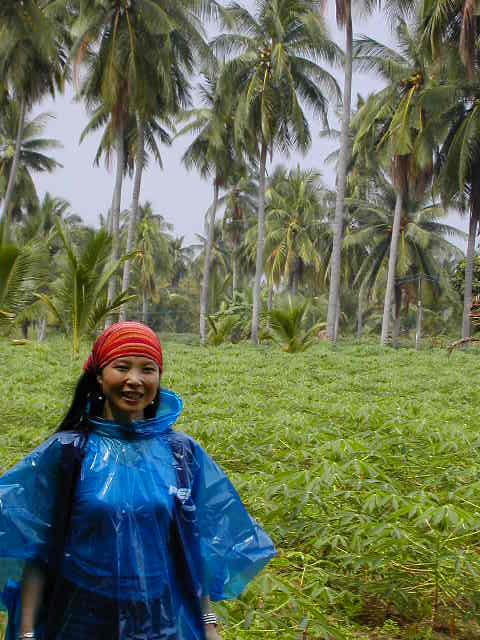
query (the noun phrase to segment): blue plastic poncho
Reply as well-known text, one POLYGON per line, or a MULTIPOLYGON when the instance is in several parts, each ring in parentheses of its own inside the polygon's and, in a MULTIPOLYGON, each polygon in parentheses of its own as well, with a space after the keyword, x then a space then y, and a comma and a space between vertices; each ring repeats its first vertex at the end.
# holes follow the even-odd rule
POLYGON ((9 633, 14 637, 20 614, 18 583, 25 561, 35 561, 54 571, 57 583, 54 619, 46 640, 115 640, 204 640, 199 604, 200 598, 206 596, 213 600, 237 598, 248 583, 275 554, 271 540, 248 514, 235 490, 223 472, 194 440, 171 429, 182 409, 181 399, 173 393, 162 389, 158 416, 125 427, 102 419, 91 419, 94 428, 85 444, 81 434, 69 432, 56 433, 0 479, 0 590, 10 618, 9 633), (82 450, 82 461, 68 520, 69 524, 63 549, 55 548, 54 524, 62 482, 61 459, 66 447, 82 450))

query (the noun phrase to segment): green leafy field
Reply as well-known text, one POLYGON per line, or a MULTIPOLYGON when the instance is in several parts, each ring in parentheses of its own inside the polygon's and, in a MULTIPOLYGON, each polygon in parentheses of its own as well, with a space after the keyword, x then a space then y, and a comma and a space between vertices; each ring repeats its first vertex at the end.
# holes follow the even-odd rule
MULTIPOLYGON (((480 632, 475 619, 480 617, 480 379, 477 351, 457 352, 448 360, 445 351, 382 350, 376 346, 343 345, 334 351, 321 344, 302 354, 292 356, 272 347, 256 349, 245 344, 208 349, 168 341, 165 345, 166 367, 163 384, 183 396, 186 410, 178 426, 200 441, 229 474, 250 510, 274 538, 280 555, 254 583, 240 602, 217 606, 225 622, 225 640, 268 639, 373 638, 479 638, 480 632)), ((41 345, 14 346, 0 341, 0 470, 5 470, 51 432, 60 419, 82 364, 71 360, 67 344, 60 340, 41 345)))

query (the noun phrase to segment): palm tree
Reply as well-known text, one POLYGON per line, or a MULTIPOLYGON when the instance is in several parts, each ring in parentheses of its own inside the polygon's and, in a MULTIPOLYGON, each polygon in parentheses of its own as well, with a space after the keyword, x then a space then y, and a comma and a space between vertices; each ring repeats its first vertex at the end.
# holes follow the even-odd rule
POLYGON ((421 5, 421 12, 423 39, 433 58, 438 57, 443 46, 452 44, 457 48, 470 80, 475 77, 475 68, 478 57, 477 45, 478 17, 474 1, 469 0, 425 0, 421 5))
MULTIPOLYGON (((203 7, 196 1, 184 3, 162 3, 164 10, 168 11, 173 30, 160 41, 156 33, 145 31, 142 34, 143 39, 139 54, 143 56, 142 69, 150 69, 150 80, 136 102, 135 120, 136 124, 135 174, 127 237, 127 254, 132 250, 139 204, 142 175, 147 160, 145 148, 152 150, 154 139, 147 129, 155 120, 166 122, 167 126, 172 130, 171 117, 176 115, 190 103, 189 78, 193 72, 195 56, 206 59, 209 55, 202 28, 196 20, 197 14, 214 9, 214 3, 203 3, 203 7)), ((124 265, 122 288, 128 290, 131 263, 127 260, 124 265)), ((161 142, 170 144, 170 138, 164 135, 161 142)), ((126 309, 122 307, 119 319, 124 319, 126 309)), ((156 161, 162 166, 159 154, 155 153, 156 161)))
POLYGON ((218 69, 215 65, 214 69, 204 71, 204 82, 200 88, 205 107, 186 111, 181 118, 191 120, 178 134, 183 135, 195 132, 196 136, 184 154, 182 160, 188 169, 196 167, 204 178, 211 177, 213 184, 213 202, 207 213, 206 222, 207 235, 200 301, 200 314, 199 327, 201 344, 206 344, 207 338, 207 325, 209 282, 213 241, 216 215, 218 207, 220 190, 234 173, 237 161, 233 144, 232 96, 228 94, 219 94, 216 80, 218 69))
POLYGON ((16 192, 12 192, 9 196, 9 217, 13 219, 21 216, 23 208, 30 209, 38 205, 38 198, 32 176, 32 172, 52 172, 61 165, 54 159, 47 154, 52 150, 60 148, 61 144, 57 140, 41 137, 49 118, 54 117, 47 113, 38 114, 31 120, 24 118, 20 140, 18 141, 17 133, 19 118, 19 104, 13 98, 9 97, 4 100, 0 122, 0 199, 6 200, 8 187, 9 176, 15 175, 16 192), (14 162, 17 162, 15 170, 13 166, 14 162))
POLYGON ((421 196, 432 173, 433 167, 432 155, 435 142, 434 130, 422 101, 422 96, 430 81, 429 60, 421 41, 416 23, 410 30, 404 19, 398 19, 396 32, 402 54, 368 37, 361 38, 355 44, 356 57, 360 67, 365 70, 374 70, 388 82, 387 87, 369 98, 357 114, 354 125, 358 126, 353 151, 360 154, 382 153, 383 164, 391 170, 396 191, 395 212, 389 252, 389 262, 382 323, 381 344, 386 345, 388 341, 391 308, 393 300, 400 226, 405 204, 411 195, 421 196))
POLYGON ((54 96, 57 89, 63 89, 63 82, 68 71, 65 34, 65 28, 57 14, 50 11, 49 3, 36 0, 24 0, 20 2, 13 0, 3 0, 0 9, 0 76, 3 86, 8 88, 18 104, 18 120, 16 126, 15 144, 3 204, 3 218, 7 223, 6 231, 8 234, 8 219, 20 161, 26 114, 31 106, 47 93, 54 96))
MULTIPOLYGON (((437 166, 438 177, 437 185, 446 205, 454 204, 462 211, 469 210, 469 225, 467 245, 463 307, 462 338, 469 338, 471 331, 470 313, 472 302, 472 290, 475 246, 480 218, 480 155, 478 147, 480 120, 480 84, 465 82, 462 87, 461 81, 441 88, 445 99, 438 123, 439 129, 449 128, 440 150, 437 166)), ((435 101, 438 106, 438 97, 435 101)))
MULTIPOLYGON (((129 240, 133 241, 133 231, 144 163, 144 123, 153 117, 166 116, 188 97, 183 69, 191 71, 193 64, 193 51, 196 44, 200 47, 203 40, 197 20, 198 14, 215 4, 206 0, 192 0, 174 3, 163 0, 139 0, 135 3, 122 0, 90 0, 82 4, 82 10, 74 26, 78 34, 73 50, 74 54, 87 60, 87 73, 81 93, 90 109, 102 106, 110 113, 117 159, 115 186, 112 201, 111 217, 115 257, 119 250, 119 222, 121 203, 122 181, 125 165, 125 139, 128 117, 134 113, 137 125, 137 170, 132 211, 132 227, 129 240)), ((111 299, 114 295, 116 284, 113 278, 108 290, 111 299)))
POLYGON ((239 264, 242 245, 247 229, 253 223, 257 206, 258 184, 251 173, 248 171, 235 176, 227 186, 223 199, 225 210, 223 218, 223 237, 231 252, 232 276, 232 299, 235 300, 239 287, 239 264))
POLYGON ((252 342, 258 343, 261 280, 264 268, 265 212, 265 182, 268 151, 271 156, 275 147, 285 154, 294 147, 304 152, 310 144, 310 129, 301 105, 302 102, 320 115, 325 123, 327 118, 327 101, 324 93, 338 97, 338 86, 334 78, 316 62, 322 60, 331 64, 338 60, 338 48, 328 37, 320 10, 321 2, 301 0, 257 0, 255 15, 233 2, 222 15, 223 27, 234 32, 217 37, 214 43, 218 53, 231 57, 224 67, 220 84, 220 93, 234 96, 238 103, 235 116, 236 138, 257 158, 259 179, 257 248, 252 319, 252 342))
POLYGON ((194 250, 192 246, 184 246, 184 236, 180 236, 169 240, 169 251, 171 263, 171 274, 170 285, 172 289, 177 290, 182 279, 186 277, 194 255, 194 250))
POLYGON ((8 243, 3 242, 4 234, 0 229, 0 331, 9 332, 13 327, 16 319, 26 308, 34 302, 34 296, 40 285, 45 274, 44 248, 40 242, 32 242, 22 247, 8 243))
MULTIPOLYGON (((135 225, 138 218, 138 201, 143 170, 148 164, 150 154, 159 166, 163 168, 162 160, 159 146, 157 141, 165 145, 170 145, 172 141, 168 129, 173 129, 173 125, 167 116, 162 117, 154 115, 147 120, 139 120, 138 114, 129 114, 126 120, 125 131, 123 142, 124 173, 131 176, 135 173, 132 202, 128 215, 126 253, 131 254, 134 248, 135 232, 135 225), (141 162, 138 161, 141 153, 141 162)), ((103 157, 107 166, 110 164, 112 152, 114 151, 115 137, 111 114, 101 104, 93 113, 91 119, 81 134, 80 142, 89 134, 103 127, 103 134, 94 159, 94 164, 98 166, 103 157)), ((128 258, 124 263, 123 267, 122 290, 128 290, 130 279, 130 270, 131 262, 128 258)), ((123 321, 126 317, 126 307, 122 306, 119 313, 119 319, 123 321)), ((112 216, 110 211, 107 222, 107 227, 111 229, 112 216)))
POLYGON ((48 243, 49 237, 56 228, 55 223, 56 220, 62 220, 67 224, 77 224, 81 222, 80 217, 70 213, 70 206, 69 202, 62 198, 56 197, 47 192, 38 206, 31 210, 27 216, 15 227, 16 235, 21 245, 33 240, 40 240, 48 243))
MULTIPOLYGON (((460 239, 465 234, 444 221, 448 214, 447 210, 432 201, 429 194, 423 194, 422 198, 408 197, 403 206, 399 232, 400 236, 395 285, 395 312, 396 324, 394 334, 398 335, 398 327, 402 292, 411 295, 414 290, 418 298, 417 284, 426 278, 426 286, 434 296, 438 296, 447 286, 442 264, 461 255, 460 249, 447 238, 460 239)), ((358 246, 368 249, 355 277, 355 284, 360 286, 362 302, 376 290, 383 289, 388 268, 396 195, 396 190, 391 182, 378 175, 376 190, 369 191, 367 200, 347 199, 348 206, 355 210, 356 228, 345 237, 345 246, 347 250, 358 246)))
POLYGON ((173 227, 160 214, 154 214, 151 203, 147 201, 139 210, 139 220, 137 226, 137 236, 135 242, 136 246, 140 253, 140 260, 138 261, 137 280, 142 296, 142 319, 145 324, 148 320, 148 306, 149 300, 158 301, 158 284, 161 277, 168 282, 171 267, 169 249, 169 233, 173 227))
POLYGON ((266 195, 266 237, 265 241, 266 269, 269 275, 269 281, 277 287, 284 282, 292 295, 296 295, 301 278, 307 268, 311 267, 318 274, 322 266, 322 261, 317 249, 316 240, 322 233, 322 229, 325 225, 322 219, 322 203, 324 192, 319 173, 312 171, 301 170, 299 166, 296 170, 287 171, 280 166, 273 174, 266 195))
POLYGON ((337 25, 345 30, 344 89, 343 96, 343 109, 341 122, 340 143, 340 152, 337 169, 335 215, 333 225, 334 229, 330 276, 329 301, 327 319, 327 336, 334 344, 337 339, 336 331, 337 319, 340 307, 340 296, 341 247, 343 228, 345 190, 347 173, 347 169, 350 152, 350 139, 349 135, 350 123, 352 78, 353 40, 352 9, 351 0, 335 0, 337 25))
POLYGON ((111 302, 107 300, 107 291, 109 279, 117 270, 125 258, 111 262, 112 239, 105 230, 90 233, 90 238, 83 248, 78 248, 64 225, 57 218, 55 222, 57 233, 63 246, 64 252, 61 261, 61 267, 59 279, 51 285, 51 294, 41 293, 37 296, 52 313, 66 334, 71 336, 73 354, 78 357, 81 337, 92 332, 104 321, 106 316, 117 310, 121 305, 134 297, 122 292, 111 302))

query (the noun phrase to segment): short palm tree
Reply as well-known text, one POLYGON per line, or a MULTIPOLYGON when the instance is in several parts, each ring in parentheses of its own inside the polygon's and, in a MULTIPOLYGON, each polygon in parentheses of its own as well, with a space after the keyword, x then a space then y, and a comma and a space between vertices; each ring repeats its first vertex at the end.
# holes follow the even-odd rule
POLYGON ((13 328, 16 318, 30 305, 35 301, 35 293, 41 285, 45 272, 44 250, 42 244, 34 242, 22 247, 11 244, 0 243, 0 331, 8 332, 13 328))
POLYGON ((51 284, 51 292, 38 294, 38 298, 47 306, 65 333, 71 337, 73 353, 78 356, 81 338, 85 335, 93 333, 109 314, 117 310, 122 304, 135 297, 122 292, 112 301, 107 301, 107 290, 110 277, 119 269, 125 257, 112 262, 112 237, 103 229, 97 232, 91 231, 89 239, 82 248, 77 247, 68 231, 60 221, 56 219, 55 226, 64 250, 60 260, 61 266, 59 279, 51 284))
POLYGON ((328 36, 320 10, 321 2, 301 0, 259 0, 255 5, 255 15, 234 2, 223 13, 223 28, 234 32, 217 37, 214 43, 219 54, 228 56, 220 82, 220 93, 234 95, 237 102, 235 118, 236 137, 257 160, 259 178, 257 251, 252 318, 252 342, 258 343, 261 280, 264 268, 265 210, 265 185, 267 157, 276 148, 285 154, 294 147, 304 152, 310 144, 310 129, 301 104, 308 106, 326 122, 327 114, 327 97, 339 95, 338 86, 332 75, 317 63, 322 60, 332 65, 339 57, 338 49, 328 36))
POLYGON ((287 304, 271 310, 268 314, 270 326, 273 332, 273 336, 275 341, 282 345, 282 349, 288 353, 293 353, 305 351, 313 344, 320 329, 324 327, 324 324, 319 323, 306 327, 307 313, 309 305, 308 301, 295 303, 290 297, 287 304))

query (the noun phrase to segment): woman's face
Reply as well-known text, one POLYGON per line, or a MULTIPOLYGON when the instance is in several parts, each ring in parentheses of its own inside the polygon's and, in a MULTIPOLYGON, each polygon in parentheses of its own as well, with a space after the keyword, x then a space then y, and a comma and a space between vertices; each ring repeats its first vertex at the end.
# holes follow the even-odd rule
POLYGON ((97 378, 105 398, 104 413, 104 418, 121 422, 129 422, 143 418, 145 408, 154 400, 159 388, 160 374, 158 365, 151 359, 139 356, 129 356, 116 359, 102 369, 97 378))

